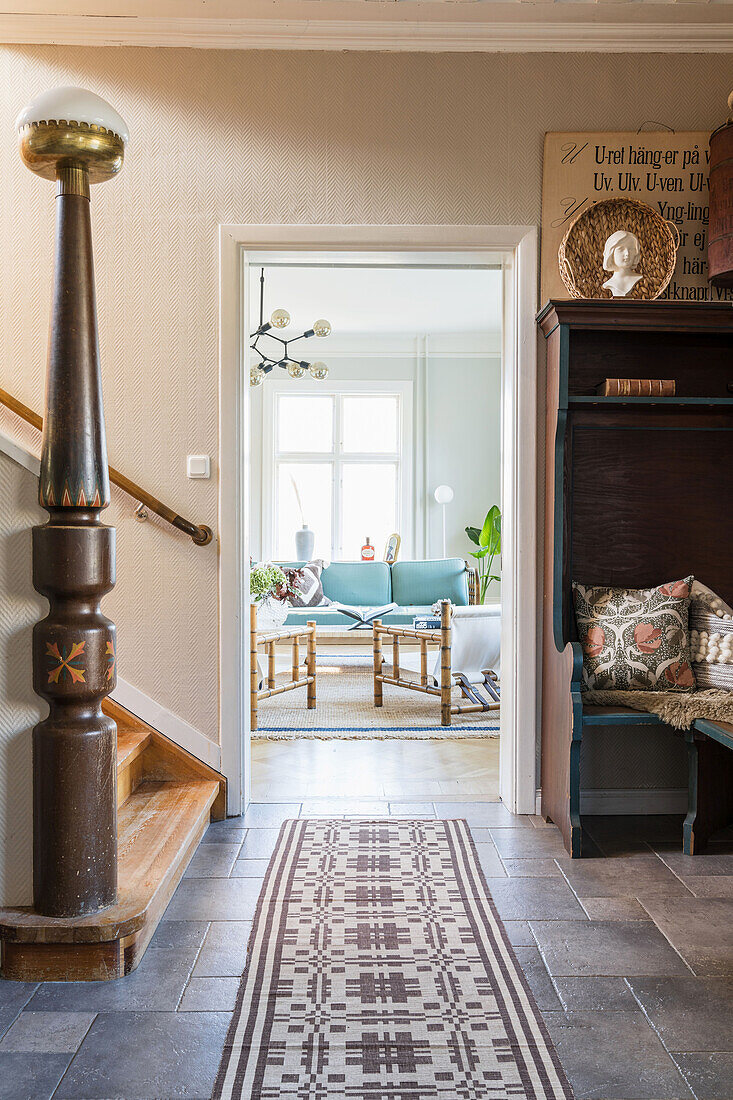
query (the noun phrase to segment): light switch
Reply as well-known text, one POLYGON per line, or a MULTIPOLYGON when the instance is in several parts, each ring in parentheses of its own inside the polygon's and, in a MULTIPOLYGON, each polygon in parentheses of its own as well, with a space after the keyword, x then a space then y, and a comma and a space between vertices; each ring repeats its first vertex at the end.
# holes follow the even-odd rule
POLYGON ((187 455, 187 476, 191 479, 206 479, 210 478, 210 459, 209 455, 187 455))

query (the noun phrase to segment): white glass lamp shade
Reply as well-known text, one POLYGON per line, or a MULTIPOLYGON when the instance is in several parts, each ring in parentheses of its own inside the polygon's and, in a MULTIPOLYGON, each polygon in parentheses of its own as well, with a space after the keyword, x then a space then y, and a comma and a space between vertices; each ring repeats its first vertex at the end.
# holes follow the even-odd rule
POLYGON ((454 497, 454 491, 448 485, 439 485, 434 492, 434 500, 440 505, 447 505, 451 503, 454 497))
POLYGON ((117 111, 106 101, 95 93, 82 88, 71 86, 61 86, 46 91, 38 95, 21 111, 16 120, 16 130, 19 131, 28 125, 53 122, 78 123, 105 129, 117 135, 125 145, 129 139, 128 127, 117 111))
POLYGON ((80 166, 85 169, 90 183, 96 183, 113 178, 121 170, 129 134, 126 123, 112 106, 95 93, 77 87, 58 87, 38 95, 17 117, 16 124, 21 158, 30 170, 46 179, 55 180, 63 167, 80 166))

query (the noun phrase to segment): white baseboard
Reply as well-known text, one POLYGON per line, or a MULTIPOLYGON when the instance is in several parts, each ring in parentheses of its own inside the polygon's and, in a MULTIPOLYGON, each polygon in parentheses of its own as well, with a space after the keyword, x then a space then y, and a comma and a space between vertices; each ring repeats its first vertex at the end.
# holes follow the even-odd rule
POLYGON ((141 690, 122 680, 118 680, 116 687, 110 698, 206 764, 219 771, 221 761, 220 747, 179 716, 162 706, 141 690))
POLYGON ((535 805, 535 815, 540 817, 541 813, 541 788, 536 788, 535 805))
POLYGON ((688 793, 687 788, 656 789, 650 790, 638 789, 600 789, 581 791, 580 809, 582 814, 627 815, 672 814, 687 813, 688 793))

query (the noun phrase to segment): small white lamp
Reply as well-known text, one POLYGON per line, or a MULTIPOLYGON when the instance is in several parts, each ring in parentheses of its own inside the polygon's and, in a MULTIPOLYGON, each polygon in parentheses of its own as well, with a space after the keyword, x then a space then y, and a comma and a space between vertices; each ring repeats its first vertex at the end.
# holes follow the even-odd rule
POLYGON ((437 503, 442 506, 442 547, 443 557, 446 558, 446 505, 450 504, 454 497, 454 492, 451 487, 444 485, 439 485, 434 492, 434 498, 437 503))

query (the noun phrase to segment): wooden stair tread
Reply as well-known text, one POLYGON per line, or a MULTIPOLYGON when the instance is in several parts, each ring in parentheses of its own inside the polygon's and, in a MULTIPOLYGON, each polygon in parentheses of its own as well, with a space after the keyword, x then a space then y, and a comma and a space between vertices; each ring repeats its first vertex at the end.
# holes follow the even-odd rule
POLYGON ((122 768, 130 765, 136 758, 140 756, 151 741, 151 733, 147 728, 130 725, 122 728, 118 723, 117 742, 117 767, 118 773, 122 768))
POLYGON ((41 943, 91 943, 118 939, 133 934, 142 927, 150 910, 162 899, 166 903, 208 822, 212 806, 219 792, 219 784, 214 780, 185 778, 166 780, 144 780, 118 810, 119 878, 118 901, 116 905, 88 916, 73 918, 54 918, 41 915, 28 908, 5 908, 0 911, 0 934, 10 940, 41 943))

